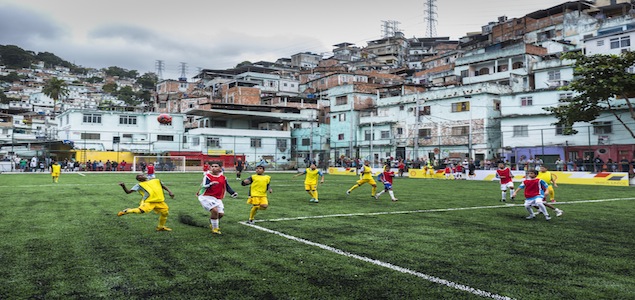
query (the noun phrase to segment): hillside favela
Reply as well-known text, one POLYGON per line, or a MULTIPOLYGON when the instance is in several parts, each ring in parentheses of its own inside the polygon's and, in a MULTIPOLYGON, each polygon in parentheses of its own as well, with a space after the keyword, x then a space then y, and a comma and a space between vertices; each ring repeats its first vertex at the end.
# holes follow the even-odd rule
MULTIPOLYGON (((46 172, 53 160, 60 162, 64 171, 136 171, 145 160, 155 162, 158 170, 200 170, 205 163, 218 162, 230 168, 240 161, 249 169, 263 163, 275 170, 297 170, 314 161, 320 169, 351 169, 368 159, 374 167, 403 165, 410 170, 441 170, 448 165, 473 165, 480 170, 494 169, 500 161, 517 171, 545 164, 553 171, 626 172, 632 175, 635 156, 633 109, 627 97, 633 90, 615 94, 599 104, 599 108, 576 115, 565 110, 582 91, 571 86, 579 76, 574 73, 581 57, 624 55, 635 49, 630 40, 635 34, 635 14, 630 1, 567 1, 519 16, 502 16, 455 40, 437 36, 407 37, 394 22, 384 21, 382 38, 358 44, 340 40, 329 53, 301 52, 272 61, 246 61, 226 70, 207 66, 188 76, 184 62, 179 79, 163 79, 164 61, 156 60, 156 72, 142 74, 116 66, 100 69, 74 65, 72 56, 61 58, 43 49, 23 49, 18 45, 0 45, 0 172, 46 172), (172 122, 158 122, 159 115, 168 115, 172 122)), ((419 171, 405 174, 419 176, 419 171)))

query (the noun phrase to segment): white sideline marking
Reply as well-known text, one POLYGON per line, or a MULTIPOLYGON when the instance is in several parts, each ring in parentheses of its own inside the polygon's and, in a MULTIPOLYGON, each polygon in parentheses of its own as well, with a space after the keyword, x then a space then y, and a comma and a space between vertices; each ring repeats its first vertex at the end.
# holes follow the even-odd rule
MULTIPOLYGON (((403 211, 387 212, 362 213, 340 214, 313 216, 295 217, 274 219, 262 220, 265 221, 273 222, 295 220, 314 219, 338 217, 363 216, 383 215, 398 214, 423 213, 434 212, 459 211, 464 210, 487 209, 513 207, 524 206, 524 204, 503 204, 505 205, 485 206, 468 207, 458 208, 432 209, 424 210, 403 211)), ((635 200, 635 198, 614 198, 612 199, 586 200, 563 202, 548 202, 551 204, 565 204, 588 203, 601 202, 614 201, 635 200)), ((518 200, 521 201, 525 200, 518 200)))
MULTIPOLYGON (((274 234, 291 240, 320 248, 337 254, 356 259, 396 271, 416 276, 431 282, 444 285, 459 290, 468 292, 478 296, 504 300, 513 300, 514 298, 500 295, 477 289, 434 276, 418 272, 388 263, 351 253, 332 247, 307 240, 255 225, 244 222, 238 222, 244 225, 253 227, 259 230, 274 234)), ((276 222, 281 221, 311 219, 337 217, 360 216, 399 214, 437 212, 484 209, 500 208, 524 206, 524 204, 506 204, 504 205, 468 207, 460 208, 436 209, 392 212, 361 213, 300 217, 272 219, 255 221, 258 222, 276 222)), ((556 202, 553 204, 565 204, 590 203, 614 201, 635 200, 635 198, 614 198, 610 199, 586 200, 563 202, 556 202)))
POLYGON ((81 176, 87 176, 85 174, 78 172, 77 174, 81 176))
POLYGON ((503 296, 474 288, 437 277, 425 274, 384 262, 344 251, 339 249, 300 238, 262 227, 255 225, 248 224, 245 222, 239 222, 241 223, 269 233, 275 234, 288 239, 291 240, 320 248, 337 254, 356 259, 396 271, 416 276, 422 278, 431 282, 440 284, 459 290, 468 292, 478 296, 504 300, 513 300, 514 298, 503 296))

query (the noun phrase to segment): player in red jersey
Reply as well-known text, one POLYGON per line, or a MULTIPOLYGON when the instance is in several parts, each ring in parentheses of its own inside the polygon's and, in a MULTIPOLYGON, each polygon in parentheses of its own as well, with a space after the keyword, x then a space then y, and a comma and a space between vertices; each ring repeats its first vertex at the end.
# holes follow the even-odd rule
POLYGON ((222 173, 222 169, 218 163, 212 163, 210 166, 210 172, 204 174, 204 178, 199 191, 197 194, 199 202, 205 210, 210 212, 210 229, 213 234, 221 234, 219 226, 219 221, 224 215, 224 206, 222 201, 227 191, 233 198, 237 197, 237 193, 229 186, 227 179, 222 173))
POLYGON ((393 182, 393 177, 395 177, 395 173, 392 171, 390 171, 390 165, 386 165, 383 172, 378 175, 378 180, 382 182, 384 185, 384 190, 383 190, 379 192, 375 195, 375 199, 379 199, 380 195, 384 193, 384 192, 388 192, 391 197, 392 202, 393 201, 397 201, 399 199, 395 198, 394 193, 392 188, 393 182))
POLYGON ((155 177, 155 167, 153 163, 149 163, 147 166, 147 178, 150 179, 154 179, 155 177))
POLYGON ((520 189, 524 189, 525 201, 524 205, 526 209, 530 214, 526 219, 535 219, 535 214, 533 211, 532 206, 537 206, 540 212, 544 215, 546 220, 550 220, 551 218, 548 213, 544 204, 544 195, 548 188, 548 184, 543 180, 537 177, 536 179, 537 171, 533 170, 528 170, 527 177, 513 193, 511 197, 515 197, 517 193, 520 189))
POLYGON ((456 180, 461 179, 463 179, 463 166, 459 163, 458 163, 455 168, 454 171, 454 177, 456 180))
POLYGON ((509 188, 510 200, 513 200, 514 198, 512 195, 514 188, 513 180, 513 176, 510 169, 506 167, 504 163, 499 163, 496 172, 496 177, 500 179, 501 199, 502 202, 506 202, 506 193, 509 188))
POLYGON ((448 179, 452 179, 453 170, 450 164, 447 164, 444 170, 445 178, 448 179))

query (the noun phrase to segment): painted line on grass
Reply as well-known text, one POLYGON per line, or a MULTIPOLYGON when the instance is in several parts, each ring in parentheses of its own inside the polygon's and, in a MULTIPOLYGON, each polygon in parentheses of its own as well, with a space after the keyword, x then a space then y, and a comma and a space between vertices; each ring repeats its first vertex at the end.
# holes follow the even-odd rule
POLYGON ((418 272, 405 268, 388 263, 362 256, 351 253, 329 246, 293 236, 287 234, 244 222, 240 222, 241 224, 255 228, 259 230, 280 236, 288 239, 294 241, 317 247, 337 254, 352 258, 403 273, 413 275, 434 283, 441 284, 458 290, 465 291, 478 296, 504 300, 513 300, 514 298, 504 296, 473 288, 462 284, 457 283, 434 276, 418 272))
MULTIPOLYGON (((274 222, 295 220, 314 219, 329 218, 340 217, 363 216, 385 215, 398 214, 424 213, 437 212, 459 211, 466 210, 488 209, 503 208, 524 206, 524 204, 503 204, 505 205, 485 206, 455 208, 435 209, 404 211, 384 212, 362 213, 339 214, 315 216, 292 217, 286 218, 271 219, 261 220, 263 221, 274 222)), ((585 200, 562 202, 549 202, 552 204, 567 204, 590 203, 601 202, 616 201, 635 200, 635 198, 614 198, 612 199, 585 200)))

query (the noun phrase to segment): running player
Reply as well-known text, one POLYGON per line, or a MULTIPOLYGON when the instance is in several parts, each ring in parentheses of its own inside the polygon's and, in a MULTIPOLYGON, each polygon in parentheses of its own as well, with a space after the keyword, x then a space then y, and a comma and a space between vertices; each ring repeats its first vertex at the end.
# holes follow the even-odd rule
POLYGON ((514 188, 513 180, 513 176, 510 169, 506 167, 504 163, 499 163, 496 172, 496 177, 500 179, 501 199, 502 202, 506 202, 506 197, 507 191, 509 188, 510 200, 514 200, 514 196, 512 195, 514 188))
POLYGON ((317 203, 319 202, 317 189, 318 185, 318 179, 321 178, 320 183, 324 183, 324 174, 319 170, 317 168, 315 163, 311 163, 310 167, 305 169, 303 173, 296 174, 295 177, 302 175, 306 175, 304 183, 305 185, 305 189, 311 197, 310 202, 317 203))
POLYGON ((363 165, 360 169, 360 178, 355 185, 354 185, 349 189, 346 192, 347 195, 350 195, 351 192, 362 185, 366 183, 370 184, 372 188, 371 189, 371 197, 375 197, 376 193, 376 188, 377 186, 375 181, 373 178, 372 170, 370 166, 370 161, 366 160, 365 160, 363 165))
POLYGON ((392 171, 390 171, 390 166, 386 165, 383 172, 378 175, 378 179, 384 184, 384 190, 379 191, 375 196, 375 199, 379 199, 380 195, 384 193, 384 192, 388 192, 391 197, 392 201, 396 201, 399 199, 395 198, 394 193, 392 187, 393 181, 393 177, 395 177, 395 173, 392 171))
POLYGON ((517 193, 520 189, 524 189, 525 199, 525 203, 524 205, 526 209, 530 214, 526 219, 532 219, 536 217, 533 211, 532 206, 538 206, 540 212, 544 214, 546 221, 551 219, 543 203, 544 193, 548 187, 546 182, 536 177, 537 173, 535 170, 529 170, 527 173, 527 177, 515 191, 513 192, 512 197, 515 197, 517 193))

